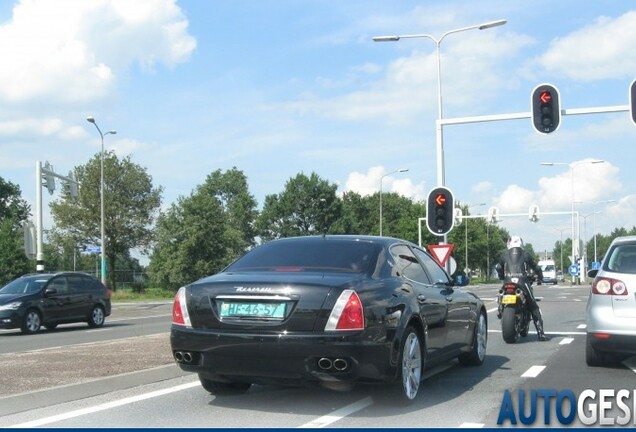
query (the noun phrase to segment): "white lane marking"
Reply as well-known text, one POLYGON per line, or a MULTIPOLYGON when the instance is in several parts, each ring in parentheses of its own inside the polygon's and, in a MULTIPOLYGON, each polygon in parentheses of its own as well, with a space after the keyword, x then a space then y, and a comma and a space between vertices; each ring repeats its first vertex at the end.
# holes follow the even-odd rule
POLYGON ((115 322, 123 321, 136 320, 151 318, 155 318, 162 317, 170 316, 173 314, 162 314, 158 315, 154 315, 137 317, 120 318, 116 319, 108 319, 107 321, 108 323, 115 322))
POLYGON ((332 413, 302 425, 298 428, 321 428, 329 425, 369 406, 373 403, 373 399, 370 397, 366 397, 366 398, 356 402, 334 411, 332 413))
POLYGON ((636 356, 633 356, 627 359, 622 362, 623 364, 634 372, 636 373, 636 356))
POLYGON ((115 329, 113 328, 99 328, 101 329, 87 330, 86 333, 98 332, 111 331, 115 329))
POLYGON ((585 329, 587 328, 587 324, 581 324, 577 326, 577 329, 585 329))
POLYGON ((200 386, 199 381, 188 383, 160 390, 122 399, 94 406, 68 412, 35 420, 11 426, 13 428, 29 428, 42 426, 48 424, 54 423, 89 414, 129 404, 168 394, 188 389, 193 387, 200 386))
POLYGON ((576 301, 574 302, 580 302, 584 300, 576 298, 572 300, 576 301))
POLYGON ((479 423, 471 423, 467 422, 460 425, 459 428, 482 428, 486 425, 485 424, 479 423))
POLYGON ((564 345, 572 343, 574 340, 574 338, 572 338, 566 337, 561 340, 559 344, 562 345, 564 345))
POLYGON ((547 366, 531 366, 525 373, 520 376, 523 377, 527 377, 534 378, 538 376, 546 367, 547 366))
MULTIPOLYGON (((554 335, 575 335, 573 336, 580 335, 586 335, 586 332, 571 332, 551 331, 546 331, 545 334, 554 335)), ((493 329, 488 329, 488 333, 499 333, 503 332, 501 330, 493 329)), ((529 334, 536 334, 536 331, 530 331, 529 334)))
POLYGON ((487 310, 487 313, 490 313, 498 310, 498 308, 494 308, 487 310))

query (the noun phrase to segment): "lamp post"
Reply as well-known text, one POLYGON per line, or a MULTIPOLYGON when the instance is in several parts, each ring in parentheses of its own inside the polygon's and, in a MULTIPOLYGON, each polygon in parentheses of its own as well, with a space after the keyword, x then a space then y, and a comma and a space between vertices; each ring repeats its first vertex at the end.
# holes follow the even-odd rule
MULTIPOLYGON (((575 264, 575 228, 574 207, 575 199, 574 176, 574 168, 579 165, 587 163, 593 164, 604 163, 605 160, 586 160, 582 161, 568 163, 562 162, 543 162, 539 164, 545 166, 565 165, 569 167, 571 180, 571 221, 572 243, 572 251, 571 260, 572 264, 575 264)), ((575 280, 575 276, 572 276, 572 283, 574 284, 575 280)), ((578 238, 577 241, 577 250, 578 248, 578 238)))
MULTIPOLYGON (((379 36, 373 37, 374 42, 393 42, 408 38, 425 38, 429 39, 435 43, 436 49, 437 83, 437 91, 438 113, 436 125, 436 153, 437 175, 437 186, 445 186, 445 173, 444 162, 443 139, 443 128, 441 122, 443 118, 442 97, 442 81, 440 51, 440 45, 446 36, 455 33, 476 29, 483 30, 499 26, 506 24, 507 20, 504 19, 460 28, 451 30, 443 33, 438 39, 429 34, 415 34, 401 35, 379 36)), ((444 233, 443 240, 443 244, 447 243, 448 235, 444 233)))
POLYGON ((383 236, 383 204, 382 202, 383 188, 382 186, 383 178, 395 173, 400 173, 407 172, 410 170, 408 169, 398 169, 386 174, 381 176, 380 183, 380 236, 383 236))
MULTIPOLYGON (((466 219, 465 230, 465 264, 467 276, 469 271, 468 262, 468 219, 466 219)), ((467 212, 470 208, 480 206, 484 206, 487 204, 485 203, 478 203, 480 204, 468 205, 467 208, 467 212)))
MULTIPOLYGON (((605 200, 597 201, 593 202, 593 221, 594 255, 594 262, 597 262, 597 241, 596 220, 596 214, 602 212, 600 211, 596 211, 596 205, 602 203, 613 203, 617 201, 613 199, 609 199, 611 200, 605 200)), ((577 201, 582 203, 585 201, 577 201)))
POLYGON ((445 181, 444 166, 442 126, 440 122, 443 118, 442 101, 442 89, 440 51, 440 45, 444 38, 451 34, 474 29, 483 30, 506 24, 507 20, 499 20, 451 30, 444 33, 441 37, 437 38, 429 34, 416 34, 402 35, 380 36, 372 37, 375 42, 390 42, 397 41, 408 38, 427 38, 434 42, 436 46, 437 83, 438 114, 438 120, 436 128, 437 168, 437 186, 444 186, 445 181))
POLYGON ((563 277, 565 277, 564 273, 563 264, 563 231, 567 230, 565 229, 567 228, 561 229, 556 228, 554 229, 560 232, 560 267, 562 274, 563 277))
POLYGON ((104 135, 118 133, 114 130, 111 130, 103 134, 93 117, 89 116, 86 120, 95 126, 100 135, 101 141, 100 163, 101 167, 100 180, 100 245, 101 269, 101 280, 104 285, 106 285, 106 270, 105 247, 105 222, 104 199, 104 135))

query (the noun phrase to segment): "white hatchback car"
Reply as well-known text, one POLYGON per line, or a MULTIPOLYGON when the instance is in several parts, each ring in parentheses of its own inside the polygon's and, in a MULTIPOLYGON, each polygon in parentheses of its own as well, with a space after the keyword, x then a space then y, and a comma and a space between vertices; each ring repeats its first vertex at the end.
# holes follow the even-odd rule
POLYGON ((603 366, 606 362, 608 353, 629 354, 636 354, 636 236, 617 237, 612 242, 602 262, 600 269, 588 271, 588 277, 594 277, 587 306, 587 322, 586 361, 589 366, 603 366))

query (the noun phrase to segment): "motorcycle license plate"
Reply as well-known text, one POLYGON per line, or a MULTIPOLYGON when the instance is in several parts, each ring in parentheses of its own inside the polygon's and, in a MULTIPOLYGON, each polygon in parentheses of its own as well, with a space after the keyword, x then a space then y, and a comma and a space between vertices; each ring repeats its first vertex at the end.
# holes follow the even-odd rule
POLYGON ((515 304, 517 296, 515 295, 504 295, 502 298, 502 304, 515 304))

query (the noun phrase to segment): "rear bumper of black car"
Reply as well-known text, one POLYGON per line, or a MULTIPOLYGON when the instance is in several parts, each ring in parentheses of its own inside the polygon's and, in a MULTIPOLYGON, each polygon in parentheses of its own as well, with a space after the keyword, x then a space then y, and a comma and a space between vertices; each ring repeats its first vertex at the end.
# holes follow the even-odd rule
POLYGON ((198 373, 211 380, 271 384, 289 384, 339 382, 344 383, 389 381, 395 379, 397 358, 391 359, 391 344, 386 342, 370 342, 364 339, 360 332, 345 334, 318 334, 310 333, 289 335, 277 334, 253 334, 221 332, 202 329, 194 329, 173 325, 171 331, 171 344, 173 355, 182 370, 198 373))

